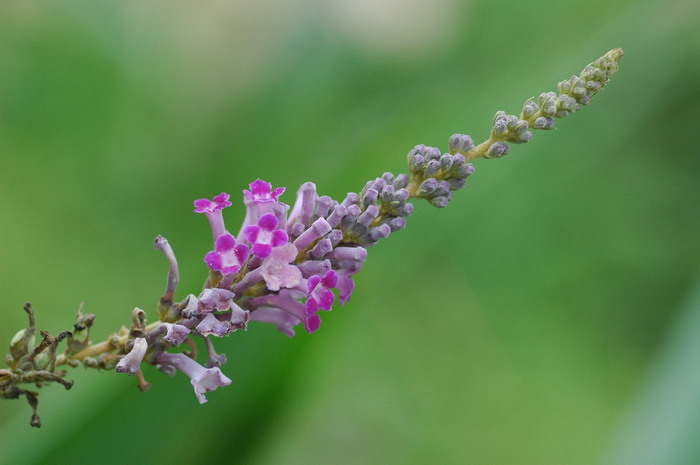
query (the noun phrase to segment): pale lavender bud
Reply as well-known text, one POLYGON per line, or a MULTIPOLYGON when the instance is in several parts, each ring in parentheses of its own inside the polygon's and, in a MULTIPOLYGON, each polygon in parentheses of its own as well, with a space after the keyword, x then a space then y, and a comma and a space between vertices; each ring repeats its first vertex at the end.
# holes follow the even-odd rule
POLYGON ((335 206, 332 213, 328 216, 327 221, 330 226, 336 228, 343 218, 347 213, 347 207, 341 204, 335 206))
POLYGON ((299 236, 306 230, 306 226, 304 224, 300 223, 295 223, 291 228, 290 232, 289 230, 289 235, 291 238, 295 238, 299 236))
POLYGON ((442 180, 437 183, 437 186, 435 190, 431 195, 435 197, 451 195, 450 192, 450 183, 444 180, 442 180))
POLYGON ((367 189, 367 190, 362 200, 362 206, 367 207, 374 204, 377 200, 379 194, 378 190, 374 189, 374 188, 367 189))
POLYGON ((438 181, 434 178, 429 178, 422 182, 416 192, 416 197, 426 197, 432 194, 438 186, 438 181))
POLYGON ((438 160, 441 155, 441 151, 437 148, 433 147, 426 147, 425 152, 425 157, 426 161, 438 160))
POLYGON ((504 135, 508 132, 506 114, 504 111, 499 111, 495 114, 494 118, 492 130, 492 135, 496 137, 504 135))
POLYGON ((301 234, 293 243, 297 248, 297 250, 301 251, 310 245, 315 241, 329 233, 332 229, 331 225, 323 218, 318 218, 311 226, 311 227, 301 234))
POLYGON ((332 246, 334 247, 339 244, 342 240, 344 235, 342 231, 338 229, 334 229, 328 234, 327 239, 330 240, 332 246))
POLYGON ((333 249, 333 246, 331 242, 328 238, 324 238, 317 243, 312 249, 309 253, 308 257, 314 260, 319 259, 323 257, 333 249))
POLYGON ((424 175, 428 177, 432 177, 436 175, 438 172, 440 168, 440 163, 437 159, 433 159, 428 162, 424 170, 424 175))
POLYGON ((396 191, 395 195, 393 200, 400 202, 404 202, 408 200, 410 196, 410 194, 408 190, 404 188, 400 188, 400 189, 396 191))
POLYGON ((498 158, 507 155, 510 149, 509 145, 504 142, 496 142, 490 146, 485 155, 485 158, 498 158))
POLYGON ((326 259, 324 260, 309 260, 300 263, 295 266, 300 270, 303 277, 308 279, 310 277, 314 275, 323 275, 331 269, 331 265, 330 260, 326 259))
POLYGON ((190 377, 195 393, 200 403, 208 402, 204 394, 220 387, 229 385, 232 381, 222 373, 218 367, 206 368, 202 366, 182 353, 176 354, 160 353, 157 360, 160 365, 168 365, 174 367, 190 377))
POLYGON ((409 164, 409 168, 413 174, 422 171, 426 163, 425 158, 421 155, 416 155, 410 159, 409 164))
POLYGON ((536 118, 533 126, 537 129, 549 129, 553 128, 555 124, 555 120, 553 118, 549 117, 540 117, 536 118))
POLYGON ((429 203, 438 208, 445 208, 448 204, 450 200, 451 199, 447 196, 442 196, 438 197, 435 197, 428 199, 429 203))
POLYGON ((337 247, 327 256, 330 258, 337 261, 346 260, 352 260, 362 262, 366 261, 367 255, 367 250, 363 247, 337 247))
POLYGON ((466 163, 468 164, 461 165, 457 173, 456 177, 463 179, 471 175, 474 171, 474 166, 470 163, 466 163))
POLYGON ((341 222, 341 227, 344 229, 351 227, 355 222, 362 211, 357 205, 351 205, 348 209, 347 213, 341 222))
POLYGON ((360 198, 359 194, 353 192, 349 192, 346 196, 341 205, 348 207, 359 203, 360 198))
POLYGON ((532 100, 528 100, 525 104, 523 108, 523 116, 527 118, 531 116, 539 111, 539 106, 532 100))
POLYGON ((134 338, 133 345, 129 353, 124 356, 119 362, 116 367, 116 371, 119 373, 126 373, 133 377, 140 369, 140 365, 148 349, 148 345, 145 338, 134 338))
POLYGON ((475 147, 471 136, 463 134, 455 134, 450 137, 449 142, 449 151, 451 154, 462 153, 466 153, 475 147))
POLYGON ((460 178, 453 178, 449 180, 450 188, 452 190, 458 190, 462 188, 466 185, 466 179, 460 178))
POLYGON ((369 233, 372 240, 377 241, 381 239, 389 236, 391 232, 391 227, 387 224, 383 224, 379 226, 371 229, 369 233))
POLYGON ((314 215, 317 218, 321 217, 326 218, 329 214, 334 205, 334 201, 328 196, 319 197, 314 215))
POLYGON ((398 216, 402 216, 404 217, 409 216, 414 212, 414 208, 413 204, 407 202, 407 203, 402 204, 399 208, 396 209, 398 216))
POLYGON ((393 183, 394 188, 397 189, 402 189, 407 187, 409 180, 408 176, 405 174, 399 174, 395 179, 393 183))
POLYGON ((308 228, 308 226, 316 204, 317 197, 315 184, 311 182, 306 182, 299 188, 296 201, 289 216, 288 222, 292 224, 299 222, 308 228))
POLYGON ((366 228, 376 219, 379 213, 379 208, 375 205, 369 205, 365 211, 360 215, 357 220, 357 224, 361 225, 366 228))
POLYGON ((287 231, 287 217, 290 206, 284 203, 278 202, 272 208, 273 212, 279 223, 279 228, 287 231))
POLYGON ((440 159, 440 169, 442 172, 446 172, 452 167, 453 163, 453 156, 449 154, 444 154, 440 159))
POLYGON ((397 217, 392 219, 391 219, 389 223, 392 232, 393 232, 404 229, 406 226, 406 219, 402 217, 397 217))
POLYGON ((395 189, 393 185, 387 185, 387 186, 383 188, 380 194, 380 200, 382 203, 386 203, 392 201, 394 196, 395 189))
POLYGON ((393 173, 389 172, 385 172, 382 176, 382 178, 387 182, 385 183, 389 184, 393 183, 395 178, 393 173))

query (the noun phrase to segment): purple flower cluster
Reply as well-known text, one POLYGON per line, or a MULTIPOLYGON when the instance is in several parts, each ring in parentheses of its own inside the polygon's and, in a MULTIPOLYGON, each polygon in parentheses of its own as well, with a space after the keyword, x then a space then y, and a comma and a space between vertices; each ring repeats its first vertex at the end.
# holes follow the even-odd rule
POLYGON ((199 199, 194 202, 195 212, 206 214, 213 236, 213 249, 203 257, 210 271, 204 290, 197 296, 191 294, 178 304, 172 300, 179 280, 177 262, 168 241, 158 236, 155 246, 164 252, 170 263, 168 286, 160 305, 160 322, 148 332, 136 325, 132 331, 134 338, 124 347, 127 351, 116 367, 117 371, 138 376, 142 362, 153 364, 168 375, 180 371, 189 376, 199 402, 206 402, 205 393, 232 382, 219 370, 226 358, 213 350, 212 337, 224 337, 239 329, 246 330, 249 321, 269 322, 289 337, 294 336, 296 327, 302 324, 307 333, 313 333, 321 327, 320 310, 331 312, 337 297, 341 306, 348 302, 355 287, 353 276, 360 271, 367 257, 367 247, 404 228, 414 206, 407 201, 413 196, 437 199, 431 203, 440 204, 439 196, 424 194, 426 183, 437 182, 447 190, 464 187, 464 177, 471 175, 471 165, 465 165, 463 155, 434 156, 421 146, 408 155, 418 160, 423 153, 430 166, 439 158, 441 168, 423 170, 419 187, 407 176, 388 173, 367 183, 360 193, 350 193, 340 202, 317 194, 316 187, 311 181, 301 185, 292 208, 280 200, 285 188, 273 188, 270 183, 258 179, 242 192, 247 215, 236 237, 225 226, 222 210, 231 205, 229 193, 222 193, 211 199, 199 199), (208 357, 204 367, 197 362, 194 353, 167 353, 168 349, 184 344, 193 347, 192 336, 205 338, 208 357))
POLYGON ((413 213, 413 205, 407 201, 412 197, 435 199, 434 204, 442 206, 439 196, 426 194, 425 183, 439 183, 449 190, 460 189, 472 169, 462 155, 433 155, 421 145, 409 154, 409 159, 417 161, 423 153, 431 168, 422 170, 420 185, 406 175, 395 176, 389 173, 368 182, 359 193, 349 193, 340 203, 327 196, 319 196, 312 182, 301 185, 292 208, 280 200, 285 188, 273 188, 270 183, 258 179, 242 192, 247 214, 236 237, 225 226, 222 210, 231 205, 229 193, 222 193, 211 199, 199 199, 194 202, 195 212, 207 215, 213 234, 213 249, 203 257, 210 271, 204 290, 197 296, 191 294, 179 304, 172 301, 178 281, 176 258, 167 241, 159 236, 155 245, 166 254, 171 266, 166 294, 161 300, 161 322, 149 332, 133 331, 135 338, 127 345, 128 353, 118 362, 117 371, 135 375, 140 373, 140 364, 145 361, 172 375, 179 370, 189 376, 199 401, 206 402, 205 393, 232 382, 219 369, 226 359, 214 351, 211 338, 226 336, 239 329, 246 329, 249 321, 268 322, 290 337, 295 335, 295 328, 300 325, 309 333, 315 333, 321 326, 320 310, 331 312, 337 297, 341 306, 348 302, 355 287, 353 276, 360 271, 367 257, 367 247, 406 227, 406 218, 413 213), (207 362, 203 367, 186 353, 172 354, 166 351, 189 341, 192 336, 205 338, 208 355, 207 362), (431 167, 439 157, 441 166, 436 170, 431 167))

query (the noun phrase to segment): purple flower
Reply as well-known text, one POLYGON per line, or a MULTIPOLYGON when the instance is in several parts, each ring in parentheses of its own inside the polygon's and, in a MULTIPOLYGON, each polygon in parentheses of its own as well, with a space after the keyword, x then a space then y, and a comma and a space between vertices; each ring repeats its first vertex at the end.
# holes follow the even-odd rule
POLYGON ((212 313, 208 313, 196 327, 197 331, 203 336, 206 337, 212 335, 219 337, 227 336, 232 328, 228 321, 221 321, 212 313))
POLYGON ((322 277, 317 275, 311 276, 308 280, 308 299, 306 303, 306 312, 310 315, 317 313, 319 309, 330 311, 335 300, 335 296, 331 290, 337 285, 338 277, 335 271, 330 270, 322 277))
POLYGON ((306 330, 310 334, 314 332, 320 328, 321 320, 318 314, 313 314, 307 316, 304 320, 306 330))
POLYGON ((177 324, 166 323, 162 323, 166 329, 166 335, 162 338, 166 341, 174 345, 174 346, 178 346, 184 342, 190 333, 190 329, 183 325, 177 324))
POLYGON ((229 233, 225 233, 217 237, 215 244, 215 250, 206 254, 205 261, 212 270, 219 271, 223 274, 234 274, 238 272, 248 256, 249 250, 247 246, 241 244, 237 245, 234 236, 229 233))
POLYGON ((308 290, 308 298, 305 307, 305 311, 306 315, 304 319, 305 326, 308 333, 314 333, 320 326, 321 320, 318 314, 319 309, 330 311, 335 300, 335 296, 331 289, 335 287, 339 278, 334 270, 329 270, 323 277, 316 275, 310 277, 307 282, 308 290))
POLYGON ((213 213, 218 210, 222 210, 222 209, 232 205, 233 204, 229 201, 230 195, 224 192, 216 196, 211 200, 204 198, 196 200, 194 202, 195 209, 194 212, 199 213, 213 213))
POLYGON ((261 275, 270 291, 278 291, 282 287, 291 288, 299 284, 302 278, 300 270, 295 265, 290 265, 296 258, 298 251, 294 245, 287 243, 286 245, 273 249, 269 257, 264 260, 260 268, 261 275))
POLYGON ((286 188, 282 187, 273 189, 271 183, 263 181, 258 178, 258 179, 249 185, 250 190, 243 190, 244 196, 255 204, 272 203, 277 203, 279 196, 285 192, 286 188))
POLYGON ((336 287, 340 301, 341 305, 344 305, 350 298, 355 286, 352 276, 359 270, 355 271, 350 271, 345 270, 337 272, 338 278, 336 287))
POLYGON ((124 356, 119 362, 116 367, 116 371, 119 373, 127 373, 131 376, 135 375, 140 368, 140 365, 148 349, 148 345, 145 338, 134 338, 133 346, 129 353, 124 356))
POLYGON ((208 368, 208 369, 181 353, 176 354, 162 353, 158 357, 157 361, 165 368, 169 366, 176 368, 186 374, 190 379, 200 404, 208 401, 204 394, 220 387, 229 385, 232 381, 222 373, 218 367, 208 368))
POLYGON ((247 226, 244 230, 245 237, 253 246, 253 254, 259 258, 263 259, 267 257, 271 254, 273 248, 281 246, 288 242, 288 236, 286 232, 277 228, 279 224, 277 217, 271 213, 267 213, 260 217, 257 225, 253 225, 247 226))
POLYGON ((230 195, 224 192, 222 192, 211 200, 204 198, 193 201, 195 207, 194 212, 199 213, 205 213, 210 223, 212 229, 213 235, 215 239, 226 232, 222 214, 222 209, 232 205, 233 204, 229 201, 230 195))
POLYGON ((201 293, 198 300, 198 312, 203 313, 214 311, 224 311, 231 308, 234 293, 225 289, 216 288, 212 289, 204 289, 201 293))

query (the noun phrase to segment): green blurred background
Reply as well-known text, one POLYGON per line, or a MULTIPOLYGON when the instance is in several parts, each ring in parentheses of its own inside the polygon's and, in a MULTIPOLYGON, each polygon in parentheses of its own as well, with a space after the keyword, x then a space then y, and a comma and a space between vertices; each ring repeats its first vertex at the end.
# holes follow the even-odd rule
MULTIPOLYGON (((0 3, 0 346, 26 323, 22 303, 32 300, 42 329, 57 332, 69 326, 80 301, 97 316, 94 339, 100 340, 128 321, 134 305, 152 312, 165 283, 167 262, 151 245, 154 235, 165 234, 176 251, 182 270, 180 296, 199 290, 207 270, 201 258, 212 247, 207 221, 192 212, 192 200, 226 190, 236 195, 258 176, 289 189, 283 199, 290 203, 299 184, 312 179, 321 193, 339 198, 385 171, 405 172, 405 153, 418 142, 445 148, 448 136, 461 131, 483 139, 496 109, 517 112, 525 98, 547 91, 613 47, 625 48, 621 71, 591 105, 501 160, 479 162, 469 184, 444 211, 419 203, 407 229, 372 249, 350 304, 327 315, 319 332, 290 339, 262 323, 217 343, 230 359, 224 370, 235 382, 198 405, 186 377, 168 378, 148 367, 151 392, 140 394, 132 377, 74 369, 72 392, 53 385, 40 393, 41 430, 29 428, 30 411, 24 400, 0 402, 0 464, 61 463, 411 464, 668 465, 700 463, 700 182, 700 152, 692 139, 700 123, 700 6, 692 0, 534 2, 433 0, 161 1, 82 2, 29 0, 0 3)), ((230 226, 243 219, 242 203, 225 211, 230 226)))

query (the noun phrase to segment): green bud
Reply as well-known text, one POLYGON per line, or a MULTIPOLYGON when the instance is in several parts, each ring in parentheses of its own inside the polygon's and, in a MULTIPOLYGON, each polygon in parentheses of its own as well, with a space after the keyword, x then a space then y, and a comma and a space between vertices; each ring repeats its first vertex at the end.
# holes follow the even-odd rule
POLYGON ((50 361, 49 350, 47 349, 37 355, 34 359, 34 367, 38 370, 44 370, 48 366, 50 361))
POLYGON ((28 329, 22 329, 15 334, 10 343, 10 352, 13 358, 16 360, 20 359, 21 357, 34 350, 35 344, 35 337, 33 336, 27 339, 25 336, 28 329))

